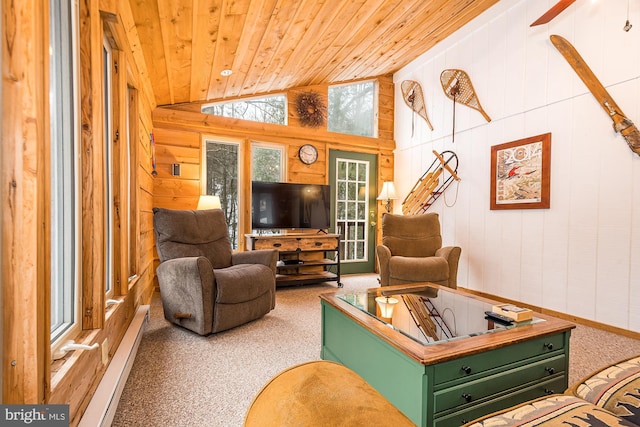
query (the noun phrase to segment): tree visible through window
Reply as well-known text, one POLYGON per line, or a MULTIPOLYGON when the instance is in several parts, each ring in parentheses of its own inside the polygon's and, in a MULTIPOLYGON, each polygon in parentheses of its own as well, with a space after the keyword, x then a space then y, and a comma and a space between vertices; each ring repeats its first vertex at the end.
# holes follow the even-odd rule
POLYGON ((254 181, 271 182, 281 182, 283 178, 283 169, 284 149, 281 147, 276 147, 261 145, 255 142, 252 146, 252 178, 254 181))
POLYGON ((373 81, 367 81, 353 84, 334 86, 328 88, 328 131, 363 136, 373 137, 376 135, 375 126, 375 85, 373 81))
POLYGON ((239 199, 238 195, 239 163, 239 147, 237 144, 208 140, 205 142, 206 152, 206 194, 219 196, 229 231, 229 235, 233 249, 238 249, 239 215, 239 199))
POLYGON ((287 100, 285 94, 266 97, 245 99, 231 102, 223 102, 207 105, 202 107, 202 112, 206 114, 235 118, 259 122, 286 125, 287 113, 286 106, 287 100))

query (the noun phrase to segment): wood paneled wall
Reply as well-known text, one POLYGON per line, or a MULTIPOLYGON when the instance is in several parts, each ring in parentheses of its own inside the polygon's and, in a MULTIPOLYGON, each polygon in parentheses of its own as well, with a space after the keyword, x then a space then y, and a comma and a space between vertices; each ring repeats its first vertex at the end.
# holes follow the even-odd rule
MULTIPOLYGON (((154 243, 152 221, 153 191, 150 138, 155 99, 147 79, 128 1, 86 0, 79 2, 80 57, 79 84, 81 93, 82 211, 82 276, 85 305, 99 308, 83 319, 84 331, 74 340, 87 344, 108 342, 109 359, 113 356, 138 306, 149 302, 153 289, 153 251, 154 243), (120 68, 127 75, 120 80, 121 88, 134 87, 137 91, 137 118, 134 124, 138 133, 134 143, 137 148, 138 237, 140 249, 137 278, 120 288, 122 304, 103 310, 104 293, 94 291, 102 288, 104 283, 104 189, 101 75, 102 32, 107 25, 118 42, 120 68)), ((3 0, 2 49, 2 142, 0 146, 2 211, 1 244, 3 314, 2 403, 65 403, 70 405, 71 426, 78 423, 108 365, 102 364, 101 351, 76 351, 55 362, 51 363, 49 335, 50 235, 49 149, 48 48, 48 2, 29 0, 18 2, 3 0)), ((116 262, 125 255, 115 254, 116 262)))
MULTIPOLYGON (((154 131, 158 175, 154 178, 154 206, 175 209, 195 209, 201 191, 201 165, 203 136, 211 136, 233 139, 240 142, 244 154, 242 183, 250 184, 250 145, 252 141, 285 144, 288 156, 286 181, 327 184, 329 149, 378 154, 378 189, 383 181, 393 179, 393 151, 396 145, 393 139, 394 107, 394 88, 391 75, 377 78, 379 88, 378 137, 372 138, 327 132, 326 127, 312 128, 301 126, 297 117, 294 104, 297 94, 306 91, 315 91, 326 99, 328 86, 317 86, 291 89, 287 94, 289 115, 287 126, 260 123, 214 116, 200 113, 200 104, 192 104, 157 108, 153 114, 154 131), (298 160, 298 148, 306 143, 313 144, 318 149, 319 155, 318 161, 311 165, 305 165, 298 160), (171 176, 171 166, 174 162, 181 164, 181 177, 171 176)), ((244 229, 240 234, 250 233, 249 192, 245 191, 244 229)), ((242 240, 238 247, 244 248, 242 240)))

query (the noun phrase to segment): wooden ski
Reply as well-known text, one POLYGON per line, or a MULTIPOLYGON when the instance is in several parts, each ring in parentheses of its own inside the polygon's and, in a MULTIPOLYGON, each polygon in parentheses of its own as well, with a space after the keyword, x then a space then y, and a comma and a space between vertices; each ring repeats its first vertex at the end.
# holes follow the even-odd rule
POLYGON ((576 1, 574 0, 560 0, 551 8, 544 14, 531 24, 530 23, 530 27, 545 24, 549 22, 569 6, 576 1))
POLYGON ((568 62, 596 99, 597 101, 613 121, 613 127, 615 132, 619 132, 625 139, 631 150, 640 156, 640 133, 632 121, 628 119, 577 51, 567 40, 560 36, 551 34, 550 39, 553 44, 568 62))

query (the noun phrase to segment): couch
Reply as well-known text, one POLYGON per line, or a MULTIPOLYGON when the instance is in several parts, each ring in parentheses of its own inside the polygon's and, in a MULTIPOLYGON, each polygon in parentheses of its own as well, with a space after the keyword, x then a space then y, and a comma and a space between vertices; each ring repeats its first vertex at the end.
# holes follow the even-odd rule
POLYGON ((564 394, 545 397, 491 414, 466 424, 464 427, 522 426, 617 426, 640 427, 640 355, 613 364, 591 374, 566 390, 564 394))

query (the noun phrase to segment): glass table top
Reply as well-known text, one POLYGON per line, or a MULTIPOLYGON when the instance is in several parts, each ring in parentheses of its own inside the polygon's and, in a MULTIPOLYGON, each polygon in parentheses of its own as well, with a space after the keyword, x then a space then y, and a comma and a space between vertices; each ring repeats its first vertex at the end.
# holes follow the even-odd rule
POLYGON ((502 324, 487 317, 486 312, 491 312, 493 307, 492 303, 445 288, 426 285, 411 285, 400 289, 376 288, 365 290, 341 290, 336 293, 336 297, 370 316, 423 345, 427 345, 505 330, 533 323, 544 322, 544 320, 536 317, 529 321, 509 324, 502 324))

